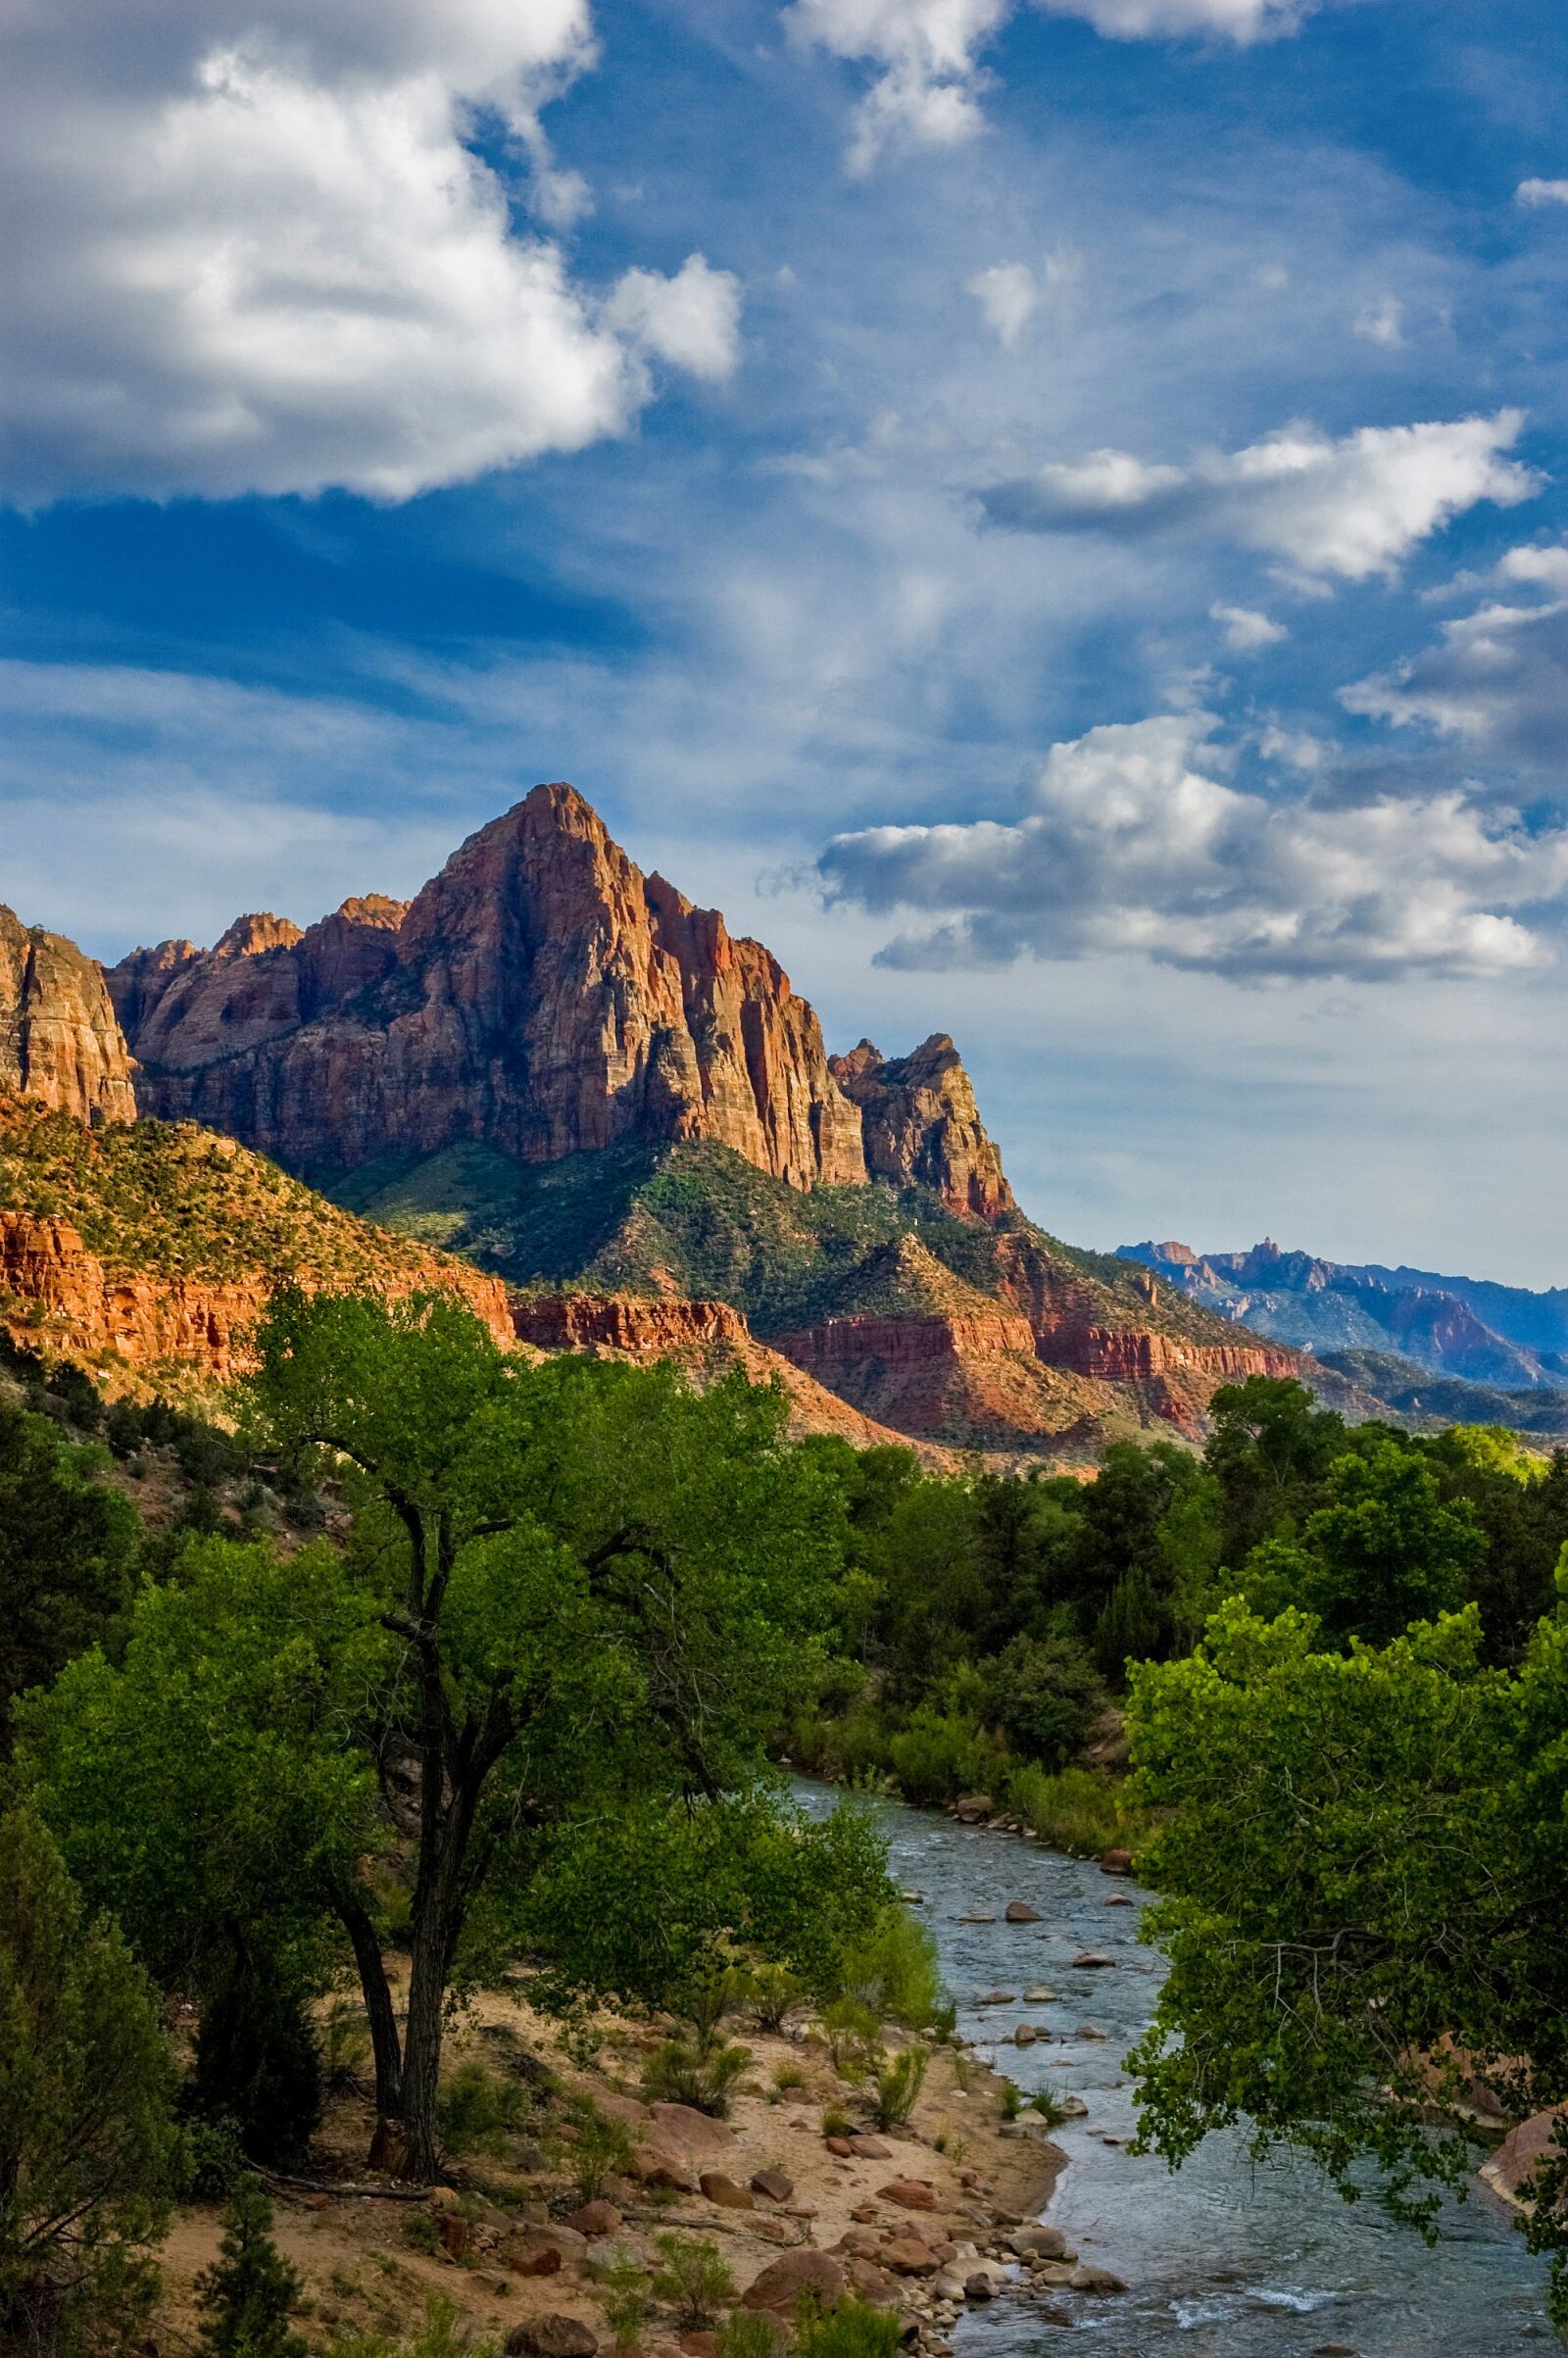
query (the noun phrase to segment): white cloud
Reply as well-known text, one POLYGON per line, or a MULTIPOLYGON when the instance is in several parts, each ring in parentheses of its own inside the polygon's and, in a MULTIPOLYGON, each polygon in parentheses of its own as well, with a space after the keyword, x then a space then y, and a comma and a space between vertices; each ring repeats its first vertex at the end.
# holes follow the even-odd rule
POLYGON ((1403 345, 1404 307, 1398 299, 1391 294, 1385 294, 1374 302, 1370 301, 1361 306, 1354 319, 1354 332, 1360 337, 1390 350, 1403 345))
POLYGON ((1506 553, 1496 567, 1497 577, 1504 582, 1537 585, 1556 593, 1568 595, 1568 544, 1523 544, 1506 553))
POLYGON ((1087 20, 1102 36, 1119 39, 1216 35, 1242 45, 1295 31, 1307 12, 1308 0, 1036 0, 1046 13, 1087 20))
POLYGON ((880 911, 906 908, 941 921, 890 943, 880 959, 898 966, 1003 964, 1024 954, 1059 960, 1125 951, 1244 981, 1336 976, 1366 981, 1402 975, 1495 976, 1550 961, 1546 944, 1509 911, 1559 897, 1568 885, 1568 831, 1533 837, 1509 815, 1491 813, 1456 789, 1348 806, 1276 802, 1214 777, 1227 759, 1209 745, 1215 721, 1200 712, 1099 727, 1051 751, 1019 821, 875 828, 835 838, 820 862, 829 895, 880 911))
POLYGON ((672 279, 638 268, 623 274, 605 312, 608 323, 656 356, 709 382, 721 382, 734 372, 739 357, 740 282, 732 273, 712 269, 701 254, 691 256, 672 279))
POLYGON ((867 62, 879 73, 858 106, 849 163, 854 172, 866 172, 887 147, 907 144, 950 146, 973 136, 981 127, 979 52, 1008 15, 1012 0, 795 0, 783 13, 792 35, 804 44, 817 44, 842 59, 867 62))
MULTIPOLYGON (((230 0, 129 0, 112 10, 63 3, 27 16, 15 37, 0 114, 0 197, 13 223, 2 268, 7 326, 0 416, 9 449, 4 487, 24 504, 72 492, 306 493, 335 484, 390 500, 625 430, 652 391, 639 350, 570 278, 558 243, 513 226, 502 181, 464 145, 474 106, 496 110, 531 166, 538 211, 557 224, 583 208, 582 184, 554 166, 537 110, 593 57, 586 0, 265 0, 259 13, 230 0)), ((667 324, 663 356, 710 373, 723 329, 719 293, 689 266, 642 308, 667 324)))
POLYGON ((1529 548, 1512 552, 1496 569, 1502 578, 1560 592, 1546 604, 1528 606, 1494 599, 1444 625, 1440 639, 1409 660, 1342 690, 1340 701, 1350 712, 1403 726, 1421 725, 1544 781, 1560 793, 1564 779, 1563 714, 1568 709, 1568 549, 1529 548))
POLYGON ((1525 207, 1535 209, 1554 204, 1568 204, 1568 179, 1551 179, 1533 177, 1520 182, 1516 190, 1516 202, 1525 207))
POLYGON ((1032 270, 1023 263, 992 265, 967 281, 965 290, 977 300, 987 322, 1004 348, 1014 347, 1038 307, 1041 293, 1032 270))
POLYGON ((1288 628, 1260 612, 1216 602, 1209 610, 1210 617, 1225 626, 1227 644, 1234 653, 1251 654, 1285 641, 1290 635, 1288 628))
POLYGON ((1095 530, 1136 535, 1184 527, 1205 529, 1279 558, 1309 575, 1360 580, 1393 571, 1417 543, 1483 499, 1509 507, 1536 494, 1539 479, 1503 455, 1522 430, 1522 413, 1506 409, 1494 417, 1359 430, 1335 441, 1310 424, 1293 425, 1235 453, 1204 452, 1187 467, 1149 464, 1128 453, 1107 448, 1075 463, 1045 465, 1036 475, 998 483, 981 494, 985 515, 995 524, 1033 533, 1095 530))

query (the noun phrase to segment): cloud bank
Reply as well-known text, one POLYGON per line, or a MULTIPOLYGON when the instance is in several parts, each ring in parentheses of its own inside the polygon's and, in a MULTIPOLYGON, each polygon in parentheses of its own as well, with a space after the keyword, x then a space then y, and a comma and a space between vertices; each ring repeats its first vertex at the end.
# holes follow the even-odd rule
POLYGON ((1041 533, 1098 531, 1130 538, 1182 529, 1210 533, 1282 560, 1306 574, 1357 580, 1392 572, 1417 543, 1482 500, 1509 507, 1534 496, 1540 485, 1532 471, 1503 456, 1522 431, 1523 413, 1506 409, 1490 418, 1359 430, 1336 440, 1309 425, 1294 425, 1234 453, 1207 451, 1186 466, 1148 464, 1131 453, 1103 448, 1077 462, 1046 464, 1036 474, 999 482, 980 494, 985 518, 1007 529, 1041 533))
POLYGON ((1550 961, 1549 946, 1512 911, 1556 899, 1568 884, 1568 830, 1532 835, 1510 814, 1494 813, 1458 790, 1378 799, 1352 807, 1277 802, 1222 781, 1210 715, 1175 714, 1098 728, 1050 752, 1019 821, 875 828, 836 837, 819 863, 828 896, 878 912, 908 909, 940 920, 889 943, 878 962, 904 967, 1004 965, 1023 955, 1062 960, 1120 952, 1245 981, 1500 976, 1550 961))
POLYGON ((735 365, 738 286, 696 257, 670 281, 633 270, 607 307, 573 282, 558 240, 514 223, 506 185, 467 144, 486 124, 528 172, 537 215, 558 225, 582 207, 584 190, 554 165, 538 110, 593 58, 586 0, 266 0, 259 15, 233 0, 62 0, 14 21, 0 105, 0 198, 11 225, 0 274, 7 332, 0 377, 1 492, 29 505, 67 493, 310 493, 333 485, 391 500, 625 431, 654 392, 647 356, 714 379, 735 365))

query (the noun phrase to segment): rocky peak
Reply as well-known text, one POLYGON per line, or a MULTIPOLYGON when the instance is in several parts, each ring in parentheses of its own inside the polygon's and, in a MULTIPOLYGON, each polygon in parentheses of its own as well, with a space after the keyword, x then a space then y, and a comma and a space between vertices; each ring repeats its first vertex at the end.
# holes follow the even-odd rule
POLYGON ((291 948, 302 939, 302 929, 291 920, 267 912, 253 912, 238 917, 224 932, 211 954, 216 958, 261 956, 279 948, 291 948))
POLYGON ((0 1089, 90 1122, 133 1120, 136 1112, 129 1056, 100 967, 66 938, 24 925, 10 909, 0 905, 0 1089))
POLYGON ((991 1222, 1015 1206, 998 1153, 982 1125, 971 1083, 951 1038, 939 1032, 903 1059, 886 1059, 868 1039, 830 1064, 840 1087, 860 1109, 865 1159, 869 1174, 900 1188, 918 1185, 932 1189, 960 1217, 991 1222))

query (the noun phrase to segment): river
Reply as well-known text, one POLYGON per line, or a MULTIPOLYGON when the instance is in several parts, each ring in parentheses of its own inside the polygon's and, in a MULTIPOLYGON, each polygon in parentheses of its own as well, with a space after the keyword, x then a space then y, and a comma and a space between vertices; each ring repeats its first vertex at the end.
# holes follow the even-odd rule
MULTIPOLYGON (((1436 2248, 1392 2223, 1371 2198, 1348 2206, 1303 2162, 1254 2168, 1236 2137, 1216 2135, 1178 2172, 1126 2151, 1135 2112, 1120 2059, 1151 2019, 1162 1971, 1157 1953, 1138 1943, 1140 1888, 1032 1843, 890 1802, 872 1803, 888 1837, 895 1879, 921 1894, 962 2033, 1024 2088, 1080 2094, 1089 2112, 1054 2133, 1069 2159, 1047 2214, 1085 2258, 1112 2268, 1132 2289, 1111 2301, 1062 2296, 1091 2358, 1306 2358, 1329 2349, 1366 2358, 1492 2358, 1554 2343, 1544 2308, 1545 2264, 1529 2255, 1505 2206, 1477 2183, 1467 2200, 1446 2204, 1436 2248), (1023 2020, 1050 2031, 1050 2041, 1017 2049, 1010 2033, 1023 2020), (1010 1898, 1038 1909, 1041 1923, 1013 1927, 1003 1920, 1010 1898), (1110 1970, 1073 1969, 1071 1959, 1090 1948, 1115 1958, 1110 1970), (985 2009, 975 2000, 1003 1989, 1020 2002, 985 2009), (1038 1986, 1055 1992, 1050 2002, 1021 2002, 1038 1986), (1083 2026, 1109 2035, 1101 2040, 1075 2036, 1083 2026), (986 1911, 992 1923, 961 1921, 986 1911)), ((1064 2330, 1042 2322, 1027 2303, 1007 2301, 969 2316, 956 2332, 956 2358, 1043 2358, 1065 2347, 1064 2330)), ((798 1797, 815 1815, 841 1797, 834 1790, 802 1779, 798 1797)))

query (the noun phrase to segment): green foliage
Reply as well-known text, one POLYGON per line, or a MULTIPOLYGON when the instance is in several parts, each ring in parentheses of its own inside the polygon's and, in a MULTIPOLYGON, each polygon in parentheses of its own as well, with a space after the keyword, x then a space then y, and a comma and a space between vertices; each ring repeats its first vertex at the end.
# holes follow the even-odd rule
POLYGON ((1102 1772, 1074 1766, 1050 1777, 1031 1766, 1010 1771, 1007 1792, 1011 1806, 1048 1844, 1076 1856, 1093 1857, 1112 1846, 1134 1846, 1142 1830, 1142 1814, 1125 1790, 1102 1772))
POLYGON ((627 2174, 633 2158, 633 2142, 624 2127, 588 2101, 582 2101, 573 2111, 574 2139, 564 2144, 561 2156, 580 2203, 600 2198, 611 2177, 627 2174))
POLYGON ((49 1836, 33 1812, 16 1807, 0 1818, 0 2341, 74 2357, 132 2327, 154 2284, 144 2254, 162 2234, 178 2142, 172 2115, 172 2075, 154 1992, 113 1925, 88 1917, 49 1836))
POLYGON ((197 2039, 190 2093, 198 2110, 232 2121, 247 2156, 263 2165, 295 2171, 304 2163, 323 2107, 324 2091, 319 2048, 300 1987, 281 1981, 251 1953, 231 1955, 205 2003, 197 2039))
MULTIPOLYGON (((1286 2143, 1308 2151, 1352 2200, 1369 2160, 1396 2215, 1429 2225, 1434 2184, 1462 2185, 1473 2160, 1475 2129, 1462 2100, 1468 2073, 1493 2083, 1516 2117, 1559 2103, 1568 2089, 1568 1618, 1542 1622, 1517 1673, 1486 1664, 1477 1609, 1412 1629, 1386 1646, 1323 1650, 1314 1622, 1291 1611, 1267 1623, 1234 1602, 1215 1617, 1196 1656, 1135 1673, 1129 1721, 1141 1797, 1158 1814, 1142 1862, 1161 1895, 1147 1928, 1172 1960, 1153 2029, 1136 2053, 1144 2140, 1178 2163, 1215 2127, 1243 2123, 1258 2155, 1286 2143)), ((1556 2199, 1568 2184, 1567 2153, 1549 2158, 1528 2231, 1540 2248, 1568 2247, 1568 2224, 1556 2199)))
POLYGON ((884 2132, 906 2125, 911 2117, 927 2077, 930 2056, 923 2047, 912 2045, 903 2049, 888 2059, 877 2072, 873 2108, 877 2127, 884 2132))
POLYGON ((217 2112, 195 2115, 185 2121, 177 2168, 177 2189, 182 2198, 203 2201, 223 2200, 232 2195, 239 2183, 249 2172, 238 2123, 230 2114, 217 2112))
POLYGON ((336 2334, 327 2345, 328 2358, 500 2358, 501 2345, 491 2336, 476 2340, 465 2324, 457 2304, 446 2295, 432 2294, 427 2300, 423 2318, 411 2335, 399 2340, 384 2333, 336 2334))
POLYGON ((605 2310, 615 2350, 626 2351, 634 2348, 651 2313, 652 2281, 649 2273, 621 2255, 601 2276, 605 2310))
POLYGON ((1023 2104, 1022 2092, 1014 2083, 1008 2081, 1004 2085, 1001 2100, 1001 2117, 1005 2124, 1015 2122, 1023 2104))
POLYGON ((875 2068, 881 2056, 880 2018, 870 2006, 848 1993, 822 2008, 822 2023, 827 2036, 834 2068, 839 2077, 858 2087, 875 2068))
POLYGON ((479 2153, 495 2159, 503 2158, 528 2108, 525 2096, 517 2082, 492 2073, 477 2059, 465 2059, 443 2082, 436 2108, 442 2152, 450 2154, 479 2153))
POLYGON ((942 1711, 927 1704, 914 1709, 905 1726, 887 1741, 887 1759, 905 1796, 916 1803, 943 1802, 965 1791, 985 1790, 998 1774, 1004 1754, 1001 1744, 984 1731, 973 1714, 942 1711))
POLYGON ((256 2179, 242 2182, 224 2215, 220 2260, 195 2280, 203 2322, 200 2348, 212 2358, 310 2358, 304 2338, 291 2331, 289 2322, 300 2306, 302 2287, 298 2275, 283 2262, 270 2235, 273 2209, 256 2179))
POLYGON ((731 2090, 750 2065, 750 2052, 740 2045, 673 2039, 661 2044, 649 2057, 643 2073, 643 2088, 650 2100, 680 2103, 716 2118, 727 2117, 731 2090))
POLYGON ((684 2330, 702 2330, 713 2325, 723 2304, 734 2296, 733 2277, 719 2250, 710 2240, 666 2232, 654 2239, 662 2264, 652 2280, 655 2295, 674 2308, 677 2324, 684 2330))
POLYGON ((807 2301, 798 2320, 794 2348, 797 2358, 894 2358, 901 2345, 902 2330, 898 2311, 879 2308, 847 2294, 825 2311, 807 2301))
POLYGON ((8 1748, 10 1711, 14 1699, 28 1689, 47 1685, 73 1656, 109 1636, 128 1603, 139 1539, 138 1519, 127 1499, 98 1477, 105 1453, 73 1447, 50 1420, 0 1400, 0 1755, 8 1748))
POLYGON ((915 2031, 938 2025, 947 2003, 934 1936, 902 1905, 890 1907, 869 1936, 855 1944, 844 1959, 842 1989, 870 2012, 877 2023, 892 2022, 915 2031))
MULTIPOLYGON (((984 1668, 988 1719, 1015 1750, 1050 1769, 1059 1767, 1083 1745, 1106 1702, 1105 1690, 1085 1647, 1063 1631, 1053 1631, 1040 1638, 1019 1633, 984 1668)), ((1121 1657, 1112 1666, 1119 1674, 1121 1657)))
POLYGON ((783 2029, 790 2015, 804 2002, 808 1993, 804 1978, 782 1964, 765 1962, 753 1969, 749 1976, 746 1994, 755 2020, 761 2031, 776 2034, 783 2029))
POLYGON ((778 2321, 768 2314, 737 2308, 723 2321, 716 2332, 716 2358, 778 2358, 781 2338, 778 2321))

